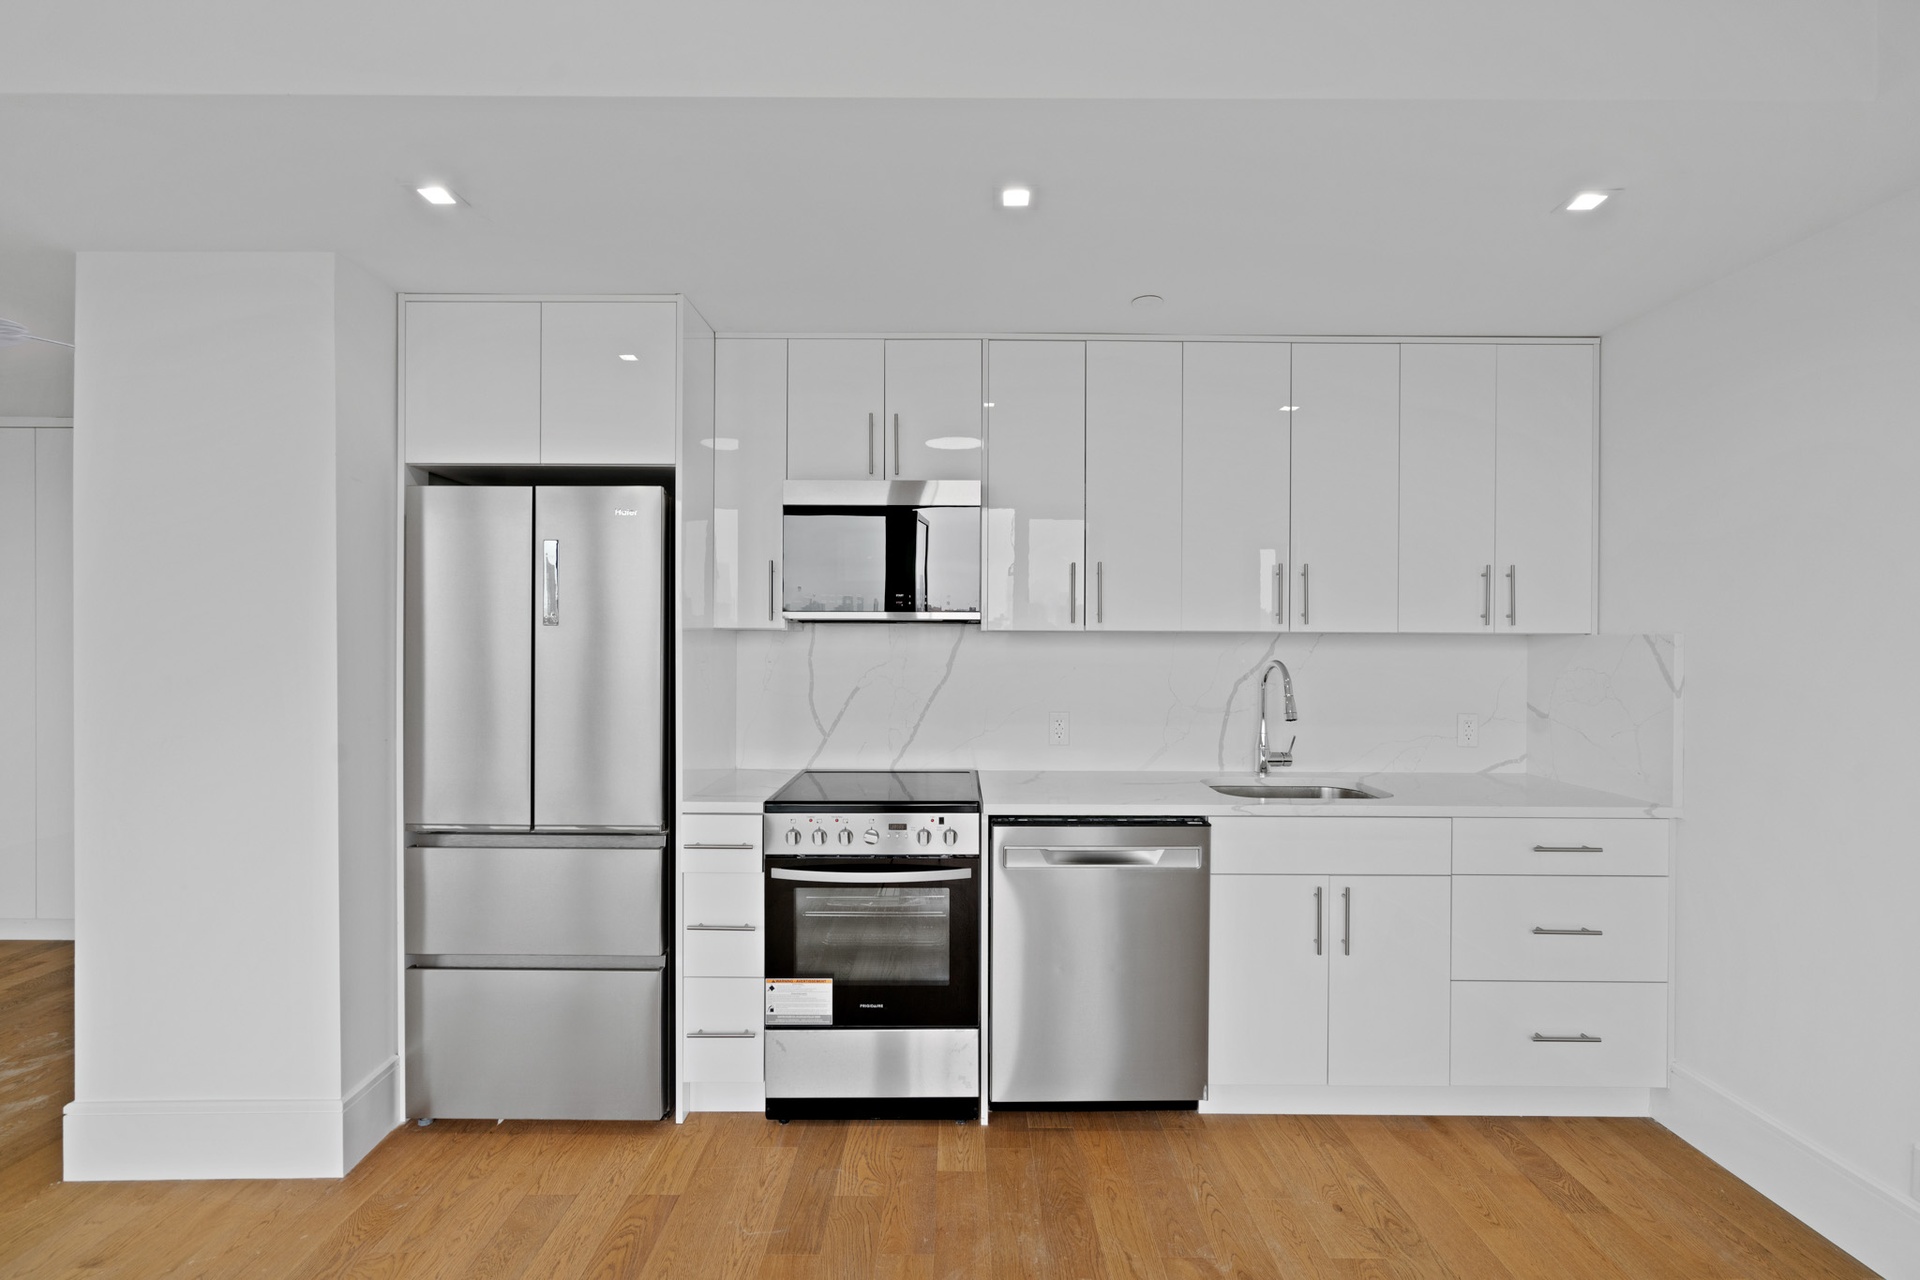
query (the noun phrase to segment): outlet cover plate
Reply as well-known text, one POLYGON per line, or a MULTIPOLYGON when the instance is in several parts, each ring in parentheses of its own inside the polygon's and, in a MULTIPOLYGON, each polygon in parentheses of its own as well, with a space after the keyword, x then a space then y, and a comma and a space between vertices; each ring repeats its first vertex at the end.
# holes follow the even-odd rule
POLYGON ((1479 746, 1480 716, 1472 713, 1460 713, 1457 718, 1456 745, 1465 748, 1474 748, 1479 746))
POLYGON ((1048 714, 1048 744, 1054 746, 1065 746, 1070 744, 1070 717, 1067 711, 1055 711, 1048 714))

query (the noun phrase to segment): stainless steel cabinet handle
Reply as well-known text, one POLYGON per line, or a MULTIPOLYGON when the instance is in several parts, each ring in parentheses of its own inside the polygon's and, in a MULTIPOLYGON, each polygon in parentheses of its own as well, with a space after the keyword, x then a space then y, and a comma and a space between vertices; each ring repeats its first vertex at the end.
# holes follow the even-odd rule
POLYGON ((1323 955, 1324 911, 1324 891, 1322 887, 1316 886, 1314 890, 1314 903, 1315 925, 1314 950, 1316 955, 1323 955))
POLYGON ((681 847, 691 850, 733 850, 750 851, 757 847, 751 843, 686 843, 681 847))
POLYGON ((751 1030, 733 1031, 713 1031, 699 1030, 686 1033, 686 1038, 709 1038, 720 1039, 757 1038, 757 1033, 751 1030))
POLYGON ((1351 955, 1351 886, 1343 887, 1342 893, 1343 899, 1343 954, 1351 955))
POLYGON ((559 626, 558 608, 559 541, 553 538, 543 542, 543 626, 559 626))
POLYGON ((1273 585, 1274 593, 1274 618, 1277 624, 1285 624, 1284 600, 1285 568, 1284 562, 1275 564, 1273 585))
POLYGON ((1077 562, 1069 562, 1069 621, 1071 625, 1078 621, 1077 604, 1078 583, 1077 578, 1077 562))
POLYGON ((683 927, 690 931, 743 931, 748 932, 757 931, 757 927, 750 924, 689 924, 683 927))
POLYGON ((1534 935, 1551 936, 1571 936, 1594 937, 1603 936, 1603 931, 1584 927, 1570 929, 1535 926, 1531 931, 1534 935))
POLYGON ((1300 575, 1302 587, 1302 609, 1301 620, 1303 625, 1309 625, 1310 594, 1309 565, 1302 563, 1300 571, 1300 575))
POLYGON ((1603 1042, 1601 1037, 1587 1035, 1583 1033, 1569 1036, 1559 1035, 1549 1035, 1536 1032, 1531 1037, 1532 1041, 1538 1043, 1567 1043, 1598 1044, 1603 1042))
POLYGON ((1099 560, 1096 564, 1096 622, 1104 623, 1104 562, 1099 560))
POLYGON ((768 874, 772 879, 821 884, 882 884, 965 881, 973 877, 971 868, 937 871, 883 872, 852 872, 806 871, 781 867, 770 868, 768 874))
POLYGON ((870 477, 875 471, 875 416, 871 411, 868 415, 868 470, 870 477))
POLYGON ((775 560, 769 560, 768 621, 775 620, 777 604, 777 566, 775 560))
POLYGON ((892 473, 897 477, 900 473, 900 415, 896 412, 892 417, 893 434, 892 441, 892 456, 893 462, 892 473))
POLYGON ((1603 847, 1584 845, 1580 846, 1556 846, 1534 845, 1532 851, 1538 853, 1601 853, 1605 851, 1603 847))
POLYGON ((1489 564, 1484 567, 1482 575, 1483 581, 1483 607, 1481 615, 1483 626, 1491 626, 1492 595, 1491 576, 1493 566, 1489 564))
POLYGON ((1510 565, 1506 576, 1508 581, 1509 589, 1509 608, 1507 612, 1507 622, 1509 626, 1517 625, 1517 566, 1510 565))

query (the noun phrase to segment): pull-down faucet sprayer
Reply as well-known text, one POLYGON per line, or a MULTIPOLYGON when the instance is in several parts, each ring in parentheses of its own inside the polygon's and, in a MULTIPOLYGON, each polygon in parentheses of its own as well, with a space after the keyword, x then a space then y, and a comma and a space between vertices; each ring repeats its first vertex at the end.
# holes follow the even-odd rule
POLYGON ((1290 673, 1284 662, 1276 659, 1268 664, 1261 677, 1259 689, 1259 722, 1256 752, 1256 767, 1258 776, 1263 779, 1268 777, 1270 766, 1290 767, 1293 763, 1292 749, 1297 740, 1296 734, 1284 751, 1270 752, 1268 746, 1267 717, 1267 683, 1276 668, 1282 675, 1284 718, 1288 723, 1298 719, 1290 673))

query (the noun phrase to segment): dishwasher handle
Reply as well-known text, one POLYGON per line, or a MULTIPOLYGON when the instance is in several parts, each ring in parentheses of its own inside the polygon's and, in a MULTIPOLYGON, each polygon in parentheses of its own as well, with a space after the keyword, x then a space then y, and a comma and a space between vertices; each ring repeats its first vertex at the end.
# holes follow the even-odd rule
POLYGON ((1134 847, 1130 846, 1006 846, 1004 864, 1008 869, 1028 869, 1058 867, 1145 868, 1152 869, 1201 869, 1203 849, 1199 846, 1134 847))

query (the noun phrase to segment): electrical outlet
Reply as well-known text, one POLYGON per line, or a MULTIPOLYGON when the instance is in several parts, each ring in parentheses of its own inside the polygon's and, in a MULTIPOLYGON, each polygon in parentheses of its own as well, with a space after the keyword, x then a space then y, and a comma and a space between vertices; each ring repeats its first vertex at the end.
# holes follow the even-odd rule
POLYGON ((1456 745, 1465 748, 1476 748, 1479 744, 1480 717, 1476 714, 1461 713, 1457 718, 1456 745))
POLYGON ((1064 711, 1049 712, 1048 723, 1048 744, 1055 746, 1069 746, 1070 736, 1070 724, 1069 713, 1064 711))

